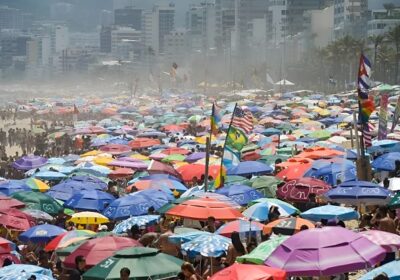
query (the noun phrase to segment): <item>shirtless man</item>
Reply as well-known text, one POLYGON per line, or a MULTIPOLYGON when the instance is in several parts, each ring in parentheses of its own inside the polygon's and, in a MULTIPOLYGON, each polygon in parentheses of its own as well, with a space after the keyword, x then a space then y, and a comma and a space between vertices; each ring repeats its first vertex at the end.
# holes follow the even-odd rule
POLYGON ((161 251, 161 252, 174 256, 178 256, 179 252, 178 246, 174 244, 169 241, 168 237, 174 234, 175 224, 173 222, 168 225, 168 229, 165 233, 161 234, 159 239, 157 243, 158 246, 157 246, 161 251))
POLYGON ((388 232, 396 234, 396 228, 394 220, 390 217, 388 215, 388 208, 385 206, 380 206, 377 210, 374 216, 371 220, 371 224, 376 225, 378 229, 379 230, 388 232))

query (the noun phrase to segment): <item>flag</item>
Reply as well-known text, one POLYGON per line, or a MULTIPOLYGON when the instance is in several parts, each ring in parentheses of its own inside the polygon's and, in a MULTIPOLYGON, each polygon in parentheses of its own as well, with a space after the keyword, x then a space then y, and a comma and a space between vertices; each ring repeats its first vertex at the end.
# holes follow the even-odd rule
POLYGON ((359 109, 359 121, 362 125, 368 122, 370 116, 375 109, 373 99, 369 98, 368 93, 370 86, 371 64, 367 58, 367 57, 361 54, 360 59, 358 75, 357 88, 358 93, 359 109))
POLYGON ((372 146, 372 131, 374 130, 375 126, 368 122, 368 123, 363 124, 362 127, 364 143, 364 146, 367 148, 372 146))
POLYGON ((389 97, 388 94, 384 94, 381 96, 380 105, 379 121, 378 140, 381 140, 386 139, 387 133, 387 119, 388 101, 389 97))
POLYGON ((398 122, 400 114, 400 96, 399 96, 393 117, 391 130, 392 134, 398 122))
POLYGON ((272 78, 269 74, 268 72, 266 75, 266 81, 271 84, 274 85, 274 82, 272 78))
POLYGON ((215 135, 218 134, 219 128, 221 124, 222 117, 221 114, 220 109, 215 102, 213 104, 211 117, 210 119, 211 133, 215 135))
POLYGON ((242 130, 237 128, 233 126, 231 126, 227 134, 226 142, 225 146, 238 151, 240 152, 243 148, 243 147, 247 145, 248 141, 248 139, 246 135, 242 130))
POLYGON ((217 188, 221 187, 225 184, 226 178, 226 169, 221 165, 220 171, 219 172, 214 182, 214 187, 217 188))
POLYGON ((224 153, 222 161, 223 165, 227 168, 238 165, 240 161, 240 158, 239 154, 227 146, 226 146, 224 150, 224 153))
POLYGON ((236 106, 234 111, 231 125, 242 130, 247 134, 249 134, 253 129, 253 118, 252 113, 248 110, 244 110, 236 106))

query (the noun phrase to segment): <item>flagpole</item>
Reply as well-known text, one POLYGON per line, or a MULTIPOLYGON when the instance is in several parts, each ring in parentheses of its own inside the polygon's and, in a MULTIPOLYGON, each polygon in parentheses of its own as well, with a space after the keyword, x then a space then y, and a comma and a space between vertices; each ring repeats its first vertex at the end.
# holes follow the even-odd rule
POLYGON ((206 151, 205 168, 205 173, 204 184, 205 192, 209 191, 208 190, 208 181, 209 167, 210 151, 210 147, 211 131, 210 133, 210 137, 207 137, 206 140, 206 151))

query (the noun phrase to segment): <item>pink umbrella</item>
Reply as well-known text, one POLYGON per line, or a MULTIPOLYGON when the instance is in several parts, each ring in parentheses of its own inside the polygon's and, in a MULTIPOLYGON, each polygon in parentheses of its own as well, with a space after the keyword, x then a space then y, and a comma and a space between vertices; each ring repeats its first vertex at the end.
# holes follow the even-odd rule
POLYGON ((321 195, 330 190, 332 187, 323 181, 318 179, 305 177, 306 178, 302 178, 295 180, 291 180, 285 183, 282 187, 278 188, 277 194, 278 198, 290 201, 297 202, 308 202, 310 194, 321 195))
POLYGON ((113 166, 125 168, 129 168, 137 170, 143 170, 147 169, 148 165, 147 163, 140 161, 133 161, 119 160, 115 160, 107 164, 109 166, 113 166))
POLYGON ((369 231, 364 231, 360 233, 374 243, 382 247, 388 252, 397 252, 400 248, 400 236, 392 233, 376 230, 367 230, 369 231))
POLYGON ((100 151, 114 155, 118 155, 123 153, 131 151, 131 147, 127 145, 117 144, 107 144, 109 145, 102 146, 100 149, 100 151))

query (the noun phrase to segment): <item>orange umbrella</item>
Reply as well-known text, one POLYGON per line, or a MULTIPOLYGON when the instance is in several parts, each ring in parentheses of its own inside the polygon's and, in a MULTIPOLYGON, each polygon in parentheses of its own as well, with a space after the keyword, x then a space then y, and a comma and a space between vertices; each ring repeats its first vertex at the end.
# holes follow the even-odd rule
POLYGON ((161 128, 161 130, 169 132, 180 132, 184 130, 185 129, 184 125, 176 125, 172 124, 170 125, 166 125, 161 128))
MULTIPOLYGON (((177 169, 178 172, 181 176, 184 181, 187 182, 193 181, 195 179, 197 180, 202 178, 202 175, 204 178, 205 170, 205 165, 201 164, 189 164, 182 166, 177 169)), ((207 174, 213 178, 213 179, 217 178, 218 175, 220 171, 220 165, 210 165, 209 168, 209 174, 207 174)))
POLYGON ((111 179, 125 178, 133 176, 133 175, 135 172, 135 171, 129 168, 119 168, 113 171, 109 174, 108 173, 108 177, 113 178, 111 179))
POLYGON ((277 177, 284 180, 293 180, 298 179, 304 177, 304 174, 311 168, 312 164, 311 162, 309 163, 302 163, 291 165, 279 172, 276 176, 277 177))
POLYGON ((308 164, 313 162, 313 160, 306 158, 290 158, 284 162, 275 165, 275 166, 283 168, 285 168, 296 165, 301 164, 308 164))
POLYGON ((131 141, 127 144, 133 149, 139 149, 146 148, 158 145, 162 144, 161 143, 158 139, 146 138, 138 138, 136 139, 131 141))
POLYGON ((206 197, 202 198, 194 199, 183 202, 169 210, 166 214, 168 215, 197 220, 207 220, 207 218, 212 216, 217 220, 235 220, 242 217, 242 213, 228 204, 224 202, 206 197))
POLYGON ((302 228, 307 229, 315 228, 314 224, 311 222, 307 220, 300 218, 294 217, 290 217, 288 218, 284 218, 276 220, 264 226, 263 231, 264 234, 269 235, 272 233, 286 235, 292 235, 300 231, 302 228))
POLYGON ((306 149, 301 153, 297 155, 296 156, 296 157, 303 158, 316 159, 331 158, 339 156, 344 155, 344 152, 338 151, 339 150, 330 149, 323 147, 314 147, 316 148, 306 149))
POLYGON ((190 151, 186 149, 177 147, 171 147, 173 148, 168 148, 161 151, 162 154, 169 155, 178 154, 182 155, 186 155, 190 153, 190 151))

